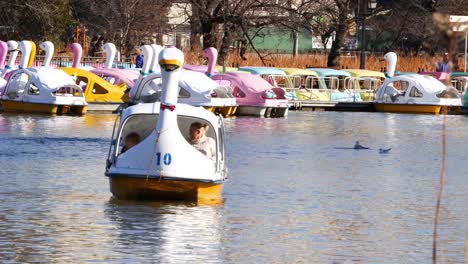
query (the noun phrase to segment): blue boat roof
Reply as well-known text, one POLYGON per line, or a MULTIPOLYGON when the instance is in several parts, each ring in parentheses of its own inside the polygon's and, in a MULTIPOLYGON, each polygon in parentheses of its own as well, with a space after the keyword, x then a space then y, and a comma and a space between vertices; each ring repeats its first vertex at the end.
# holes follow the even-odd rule
POLYGON ((452 77, 467 76, 468 76, 468 73, 466 72, 452 72, 451 75, 452 77))
POLYGON ((416 74, 418 73, 412 72, 407 72, 395 71, 395 76, 402 75, 407 75, 416 74))
POLYGON ((349 72, 345 71, 328 68, 307 68, 307 69, 315 71, 320 77, 337 76, 351 77, 351 75, 349 72))
POLYGON ((271 67, 239 67, 239 70, 244 71, 250 72, 250 73, 258 75, 263 75, 267 74, 272 75, 286 75, 286 74, 283 70, 271 67))

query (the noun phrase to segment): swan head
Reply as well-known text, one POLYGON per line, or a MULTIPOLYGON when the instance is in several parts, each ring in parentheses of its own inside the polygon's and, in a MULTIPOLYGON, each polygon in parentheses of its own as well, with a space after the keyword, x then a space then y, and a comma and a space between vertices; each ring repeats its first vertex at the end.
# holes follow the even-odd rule
POLYGON ((158 62, 159 53, 162 51, 163 47, 159 45, 155 44, 151 44, 150 46, 151 46, 153 54, 153 58, 150 67, 150 73, 159 72, 160 70, 158 62))
POLYGON ((113 43, 107 42, 109 43, 105 43, 103 46, 104 51, 107 53, 113 52, 114 51, 115 53, 116 49, 116 47, 113 43))
POLYGON ((76 68, 78 67, 81 60, 82 52, 82 46, 78 43, 73 43, 69 45, 68 48, 73 54, 73 60, 72 67, 76 68))
POLYGON ((82 53, 82 46, 78 43, 73 43, 71 44, 70 44, 68 48, 69 48, 69 49, 72 53, 79 52, 81 51, 82 53))
POLYGON ((140 73, 143 77, 147 75, 151 69, 150 69, 153 58, 153 52, 154 54, 152 47, 149 45, 144 45, 139 48, 140 53, 143 55, 144 59, 143 65, 140 73))
POLYGON ((208 60, 208 65, 206 74, 209 76, 211 76, 214 74, 216 62, 217 61, 218 53, 217 49, 213 47, 209 47, 204 50, 204 55, 208 60))
POLYGON ((9 52, 18 51, 19 46, 18 42, 13 40, 8 40, 10 41, 7 41, 8 50, 9 52))
POLYGON ((161 80, 162 84, 161 95, 161 108, 163 105, 170 106, 172 111, 177 103, 178 99, 178 95, 180 76, 184 61, 184 54, 178 49, 174 47, 170 47, 163 49, 159 55, 158 60, 161 70, 161 80))
POLYGON ((8 51, 8 46, 6 42, 2 41, 0 41, 0 69, 2 69, 4 65, 4 61, 6 60, 6 56, 8 51))
POLYGON ((184 55, 181 50, 178 49, 174 47, 169 47, 164 49, 160 52, 158 60, 160 65, 161 69, 167 72, 176 71, 176 70, 180 71, 184 63, 184 55))
POLYGON ((13 66, 16 60, 19 50, 19 44, 18 42, 13 40, 9 40, 8 42, 7 40, 8 53, 10 53, 10 55, 6 68, 11 69, 13 66))
POLYGON ((22 54, 20 63, 19 68, 28 68, 29 58, 31 54, 32 46, 32 42, 27 40, 22 40, 24 41, 20 41, 19 46, 21 53, 22 54))
POLYGON ((389 52, 384 55, 384 59, 388 62, 393 62, 395 61, 396 63, 397 58, 397 54, 394 52, 389 52))
POLYGON ((106 56, 106 60, 104 64, 104 67, 107 68, 112 68, 113 61, 114 61, 117 50, 115 45, 112 43, 108 43, 110 42, 103 44, 103 48, 105 52, 106 56))
POLYGON ((54 47, 53 43, 49 41, 47 41, 40 43, 39 46, 40 49, 45 51, 46 52, 43 64, 43 66, 48 67, 52 58, 54 51, 54 47))
POLYGON ((217 57, 218 54, 217 49, 213 47, 209 47, 204 50, 204 56, 208 58, 209 61, 211 61, 216 57, 217 57))
POLYGON ((27 67, 32 67, 33 65, 34 59, 35 61, 36 52, 37 48, 35 43, 32 41, 30 41, 31 45, 31 51, 29 56, 28 65, 27 67))
POLYGON ((394 52, 389 52, 384 55, 384 59, 386 60, 388 64, 387 71, 387 76, 391 78, 392 77, 394 77, 395 69, 396 71, 397 58, 397 54, 394 52))
POLYGON ((49 41, 47 41, 40 43, 39 46, 40 49, 45 51, 49 51, 53 49, 54 47, 53 43, 49 41))

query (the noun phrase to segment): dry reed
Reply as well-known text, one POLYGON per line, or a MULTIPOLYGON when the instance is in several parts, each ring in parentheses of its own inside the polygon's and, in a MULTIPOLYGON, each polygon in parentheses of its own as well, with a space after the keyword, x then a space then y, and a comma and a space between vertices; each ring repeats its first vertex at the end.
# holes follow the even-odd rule
MULTIPOLYGON (((322 68, 327 66, 327 54, 301 54, 295 57, 290 54, 268 54, 264 56, 265 66, 282 67, 291 67, 300 68, 313 67, 322 68)), ((403 72, 418 72, 419 70, 434 71, 436 62, 441 60, 441 56, 432 57, 428 55, 421 55, 417 56, 399 56, 396 70, 403 72)), ((247 60, 243 60, 235 51, 228 54, 226 66, 232 67, 243 66, 264 66, 259 56, 254 53, 246 53, 247 60)), ((387 62, 383 60, 383 55, 371 54, 366 58, 366 68, 370 70, 380 71, 387 66, 387 62)), ((348 68, 349 69, 355 69, 359 68, 359 56, 356 54, 350 54, 346 55, 341 55, 340 64, 340 69, 348 68)), ((186 62, 190 64, 207 64, 202 52, 185 52, 186 62)), ((463 60, 461 57, 459 64, 460 69, 463 69, 463 60)))

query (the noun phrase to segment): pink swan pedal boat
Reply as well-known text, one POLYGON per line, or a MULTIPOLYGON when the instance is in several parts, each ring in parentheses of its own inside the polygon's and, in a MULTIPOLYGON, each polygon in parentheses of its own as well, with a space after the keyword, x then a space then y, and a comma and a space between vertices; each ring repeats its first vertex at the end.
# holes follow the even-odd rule
POLYGON ((288 113, 288 101, 285 96, 285 92, 283 89, 273 86, 259 76, 238 72, 227 72, 229 73, 218 74, 210 77, 221 85, 226 85, 232 88, 232 92, 238 104, 236 115, 245 115, 265 117, 286 117, 288 113))

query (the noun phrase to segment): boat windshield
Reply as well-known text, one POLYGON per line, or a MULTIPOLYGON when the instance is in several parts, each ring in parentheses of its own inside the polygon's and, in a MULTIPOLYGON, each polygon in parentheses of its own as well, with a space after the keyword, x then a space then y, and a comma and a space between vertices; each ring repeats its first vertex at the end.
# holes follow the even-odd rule
POLYGON ((320 78, 313 76, 308 76, 305 81, 305 89, 323 89, 323 84, 320 79, 320 78))
POLYGON ((344 82, 345 78, 336 76, 328 76, 330 77, 326 77, 322 78, 324 81, 328 89, 337 90, 342 90, 346 89, 344 82))
POLYGON ((461 98, 461 95, 457 89, 452 87, 448 87, 448 88, 442 91, 436 95, 439 98, 458 99, 461 98))
POLYGON ((51 93, 55 96, 67 96, 82 97, 83 95, 83 93, 80 87, 72 85, 68 85, 58 88, 54 91, 51 93))
POLYGON ((453 87, 457 89, 460 93, 464 93, 467 90, 468 86, 468 78, 464 77, 459 77, 461 78, 452 78, 451 85, 452 83, 453 87))
MULTIPOLYGON (((116 133, 114 141, 116 145, 115 152, 116 156, 128 149, 125 145, 126 144, 125 139, 133 137, 137 146, 141 142, 142 142, 155 130, 158 119, 158 114, 134 114, 125 119, 119 133, 116 133)), ((190 125, 196 122, 208 125, 205 135, 213 139, 217 147, 218 143, 216 132, 211 124, 205 120, 200 118, 178 115, 178 126, 183 137, 190 143, 190 125)))
POLYGON ((269 82, 269 83, 275 87, 284 88, 295 88, 292 80, 291 77, 283 75, 261 75, 262 78, 269 82))
POLYGON ((12 76, 6 88, 5 94, 7 95, 9 99, 15 99, 23 95, 26 85, 29 81, 30 77, 27 73, 22 72, 16 74, 12 76))

